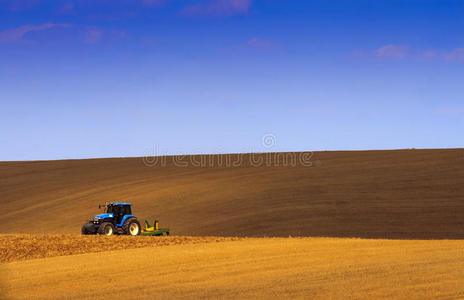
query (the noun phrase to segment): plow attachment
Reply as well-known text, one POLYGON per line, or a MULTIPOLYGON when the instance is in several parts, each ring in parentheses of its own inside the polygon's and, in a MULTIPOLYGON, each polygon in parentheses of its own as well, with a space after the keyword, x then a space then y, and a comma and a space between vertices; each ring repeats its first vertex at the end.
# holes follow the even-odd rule
POLYGON ((145 220, 145 227, 146 228, 142 229, 141 234, 143 236, 156 236, 169 235, 170 231, 170 229, 168 228, 159 228, 159 224, 158 220, 155 220, 153 228, 151 225, 149 221, 147 220, 145 220))

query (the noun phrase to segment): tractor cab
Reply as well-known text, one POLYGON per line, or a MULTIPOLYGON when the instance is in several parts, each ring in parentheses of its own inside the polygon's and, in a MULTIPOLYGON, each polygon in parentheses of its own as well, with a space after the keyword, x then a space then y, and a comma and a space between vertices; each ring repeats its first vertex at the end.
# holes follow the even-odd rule
POLYGON ((109 203, 104 206, 105 208, 105 215, 111 215, 115 224, 120 224, 122 220, 123 220, 125 216, 132 216, 131 205, 133 204, 127 203, 109 203))

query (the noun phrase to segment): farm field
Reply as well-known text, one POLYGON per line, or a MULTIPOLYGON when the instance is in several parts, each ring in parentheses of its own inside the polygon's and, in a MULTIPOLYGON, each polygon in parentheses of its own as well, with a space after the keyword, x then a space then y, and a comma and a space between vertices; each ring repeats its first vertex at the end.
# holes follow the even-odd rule
POLYGON ((39 258, 98 252, 102 252, 116 250, 149 247, 158 247, 172 245, 181 245, 203 243, 210 243, 237 240, 241 238, 213 237, 199 237, 177 236, 158 238, 139 236, 135 238, 128 236, 111 236, 111 237, 95 235, 86 236, 76 235, 65 235, 39 234, 35 235, 29 234, 5 234, 0 236, 0 263, 39 258))
MULTIPOLYGON (((213 242, 205 240, 200 243, 192 243, 187 240, 184 244, 156 245, 139 248, 14 261, 0 265, 2 280, 2 294, 8 299, 147 299, 168 299, 184 297, 195 298, 264 298, 275 297, 325 299, 331 298, 350 299, 456 299, 464 298, 464 242, 445 240, 436 241, 372 240, 340 238, 247 238, 238 240, 220 240, 213 242)), ((51 243, 60 241, 49 236, 51 243)))
MULTIPOLYGON (((283 166, 283 154, 277 154, 280 164, 255 166, 250 163, 250 155, 243 155, 241 165, 235 166, 176 167, 171 156, 163 166, 147 166, 142 158, 127 158, 23 162, 0 162, 0 199, 2 207, 0 234, 0 299, 114 299, 230 298, 373 299, 464 299, 464 172, 464 149, 418 150, 315 152, 312 156, 313 166, 283 166), (92 216, 99 213, 98 205, 107 201, 133 202, 133 213, 141 219, 159 219, 162 227, 170 227, 172 237, 80 236, 81 226, 92 216)), ((214 159, 225 159, 217 154, 214 159)))
MULTIPOLYGON (((276 154, 278 164, 255 166, 250 163, 250 155, 242 155, 242 163, 237 167, 211 166, 196 167, 192 165, 181 167, 174 165, 172 157, 167 157, 164 165, 147 166, 142 158, 128 158, 0 163, 0 199, 2 208, 0 233, 57 233, 76 234, 89 217, 99 213, 98 204, 108 201, 133 203, 133 213, 141 219, 159 219, 162 227, 169 226, 174 235, 207 236, 308 236, 419 239, 464 238, 464 149, 446 149, 440 150, 350 151, 314 152, 311 158, 312 166, 283 166, 284 153, 276 154)), ((225 155, 208 156, 209 158, 226 160, 225 155)), ((237 156, 231 155, 231 159, 236 162, 237 156)))

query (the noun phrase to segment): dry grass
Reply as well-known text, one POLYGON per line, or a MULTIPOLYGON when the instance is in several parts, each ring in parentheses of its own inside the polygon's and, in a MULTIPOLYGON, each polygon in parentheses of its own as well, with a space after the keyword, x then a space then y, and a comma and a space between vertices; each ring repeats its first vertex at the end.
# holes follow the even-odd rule
POLYGON ((214 243, 187 244, 113 251, 14 262, 1 265, 3 276, 2 282, 4 298, 19 299, 159 299, 192 298, 267 299, 271 298, 336 299, 462 299, 464 295, 464 242, 444 240, 438 241, 421 241, 377 240, 319 238, 279 238, 251 239, 214 243))
POLYGON ((136 237, 126 236, 113 236, 109 237, 103 236, 60 235, 45 234, 41 235, 10 234, 0 235, 0 263, 39 258, 68 255, 126 249, 148 247, 157 247, 171 245, 177 245, 218 242, 237 240, 239 238, 209 237, 196 237, 178 236, 160 237, 140 236, 136 237))
POLYGON ((318 236, 415 239, 464 238, 464 228, 462 218, 464 214, 464 149, 447 149, 439 150, 366 151, 336 152, 315 152, 311 160, 321 162, 313 167, 253 167, 249 162, 249 156, 244 156, 242 166, 237 168, 215 167, 175 167, 169 158, 165 167, 146 167, 141 158, 136 158, 0 163, 0 202, 2 210, 0 217, 0 233, 79 233, 82 225, 89 217, 97 213, 97 205, 106 201, 134 202, 134 212, 139 218, 160 219, 162 226, 169 226, 175 235, 216 236, 318 236))

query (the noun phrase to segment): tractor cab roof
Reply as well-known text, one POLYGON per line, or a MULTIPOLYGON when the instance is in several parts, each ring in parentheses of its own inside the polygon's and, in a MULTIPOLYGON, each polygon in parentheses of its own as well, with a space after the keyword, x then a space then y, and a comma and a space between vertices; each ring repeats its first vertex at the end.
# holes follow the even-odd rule
POLYGON ((130 206, 133 204, 129 203, 108 203, 108 205, 119 205, 124 206, 129 205, 130 206))

